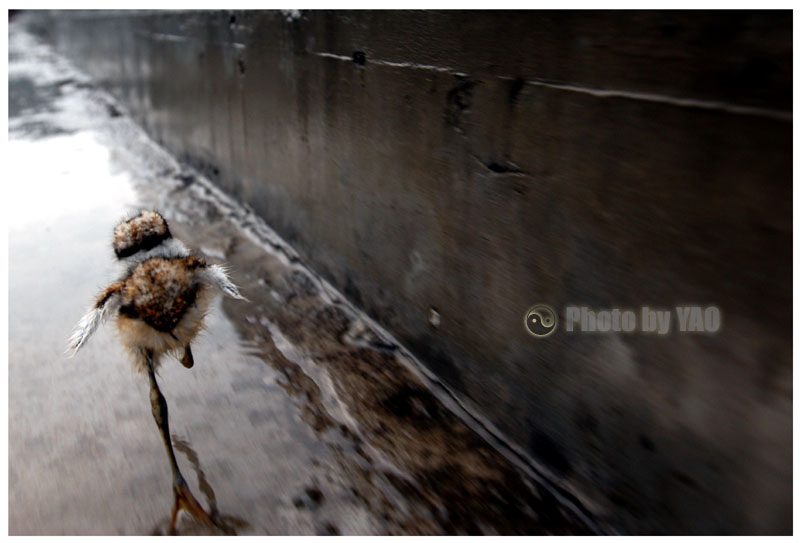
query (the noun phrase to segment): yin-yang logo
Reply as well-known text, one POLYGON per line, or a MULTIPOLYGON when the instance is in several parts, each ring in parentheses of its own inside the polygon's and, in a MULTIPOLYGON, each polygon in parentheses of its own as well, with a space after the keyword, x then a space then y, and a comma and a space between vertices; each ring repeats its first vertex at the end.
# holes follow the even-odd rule
POLYGON ((550 335, 555 331, 557 324, 557 316, 554 310, 550 307, 544 304, 537 304, 528 310, 525 317, 525 328, 534 336, 540 338, 546 337, 550 335))

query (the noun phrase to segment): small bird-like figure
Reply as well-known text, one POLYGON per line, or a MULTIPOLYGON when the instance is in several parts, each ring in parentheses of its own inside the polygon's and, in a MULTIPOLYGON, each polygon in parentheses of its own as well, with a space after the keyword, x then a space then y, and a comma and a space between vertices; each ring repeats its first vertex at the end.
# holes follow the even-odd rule
POLYGON ((199 521, 208 524, 216 524, 193 496, 178 466, 170 436, 166 401, 157 384, 156 372, 166 354, 175 354, 187 369, 194 365, 191 342, 202 328, 204 318, 217 290, 235 299, 245 300, 221 266, 208 264, 202 259, 192 255, 182 242, 172 237, 167 222, 156 211, 144 211, 118 225, 114 230, 113 247, 117 258, 125 267, 124 276, 101 292, 90 310, 77 324, 67 347, 74 355, 107 318, 114 318, 123 344, 130 354, 136 371, 148 374, 152 412, 165 445, 173 476, 174 503, 168 532, 174 535, 177 513, 183 508, 199 521))

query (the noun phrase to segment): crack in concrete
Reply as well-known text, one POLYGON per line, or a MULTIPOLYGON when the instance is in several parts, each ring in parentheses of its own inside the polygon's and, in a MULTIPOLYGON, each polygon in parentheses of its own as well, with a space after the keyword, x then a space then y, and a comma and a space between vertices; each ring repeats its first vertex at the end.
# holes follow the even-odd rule
MULTIPOLYGON (((660 103, 673 106, 711 110, 734 114, 769 118, 781 121, 791 122, 793 117, 792 112, 729 103, 717 101, 683 97, 678 97, 660 94, 616 89, 606 89, 563 83, 558 83, 537 79, 529 79, 499 75, 493 77, 504 80, 511 80, 525 84, 569 92, 585 94, 600 98, 620 98, 630 100, 660 103)), ((450 67, 446 67, 408 62, 399 62, 377 59, 367 59, 367 63, 384 66, 429 71, 448 74, 459 77, 467 77, 469 74, 450 67)), ((312 52, 315 56, 349 62, 353 62, 354 57, 325 52, 312 52)))

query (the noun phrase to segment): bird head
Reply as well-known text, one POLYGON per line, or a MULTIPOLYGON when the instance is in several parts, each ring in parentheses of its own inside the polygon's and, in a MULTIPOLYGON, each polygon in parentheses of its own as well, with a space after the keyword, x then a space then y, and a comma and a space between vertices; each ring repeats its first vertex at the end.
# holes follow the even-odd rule
POLYGON ((139 214, 120 223, 114 230, 113 248, 118 259, 122 260, 153 249, 172 238, 167 222, 160 214, 154 211, 141 211, 139 214))

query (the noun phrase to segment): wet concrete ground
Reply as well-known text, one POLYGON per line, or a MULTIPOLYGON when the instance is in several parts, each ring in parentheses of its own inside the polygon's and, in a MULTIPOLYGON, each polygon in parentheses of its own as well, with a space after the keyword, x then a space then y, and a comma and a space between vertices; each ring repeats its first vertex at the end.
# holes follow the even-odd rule
MULTIPOLYGON (((174 234, 209 261, 229 263, 233 280, 251 301, 218 300, 207 321, 207 329, 193 345, 196 366, 189 370, 169 359, 160 371, 160 384, 169 404, 170 423, 179 463, 199 501, 218 511, 228 534, 516 534, 583 533, 592 531, 570 502, 492 447, 445 396, 433 392, 406 352, 309 270, 256 216, 239 206, 192 171, 183 167, 146 137, 111 98, 28 35, 11 25, 9 48, 9 167, 11 191, 9 248, 9 534, 165 534, 172 503, 170 471, 150 409, 147 380, 135 373, 108 323, 74 359, 63 355, 69 333, 97 293, 117 276, 110 244, 112 228, 123 216, 141 208, 158 208, 167 218, 174 234)), ((179 534, 216 534, 183 515, 178 524, 179 534)))

